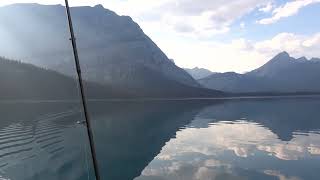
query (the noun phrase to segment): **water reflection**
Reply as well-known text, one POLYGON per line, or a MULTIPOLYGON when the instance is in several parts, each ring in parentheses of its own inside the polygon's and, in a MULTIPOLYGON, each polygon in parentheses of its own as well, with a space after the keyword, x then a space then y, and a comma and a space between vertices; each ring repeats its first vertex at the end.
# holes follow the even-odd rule
POLYGON ((68 179, 72 180, 79 179, 93 179, 92 167, 88 149, 88 143, 84 127, 79 127, 75 122, 82 119, 80 111, 80 106, 74 103, 0 103, 1 124, 0 125, 0 179, 35 180, 41 180, 45 179, 49 180, 64 179, 68 179))
POLYGON ((210 103, 201 101, 192 103, 163 101, 164 102, 129 102, 93 103, 89 104, 91 111, 91 115, 94 122, 94 131, 97 147, 99 163, 103 179, 114 179, 123 180, 132 179, 140 175, 142 171, 148 164, 160 151, 167 141, 174 137, 177 131, 192 121, 194 116, 204 107, 210 103))
POLYGON ((210 179, 279 179, 283 180, 290 179, 318 179, 320 175, 319 171, 320 163, 320 145, 319 122, 320 114, 317 109, 320 105, 318 100, 278 100, 276 101, 256 101, 226 102, 219 105, 211 106, 206 108, 195 117, 193 122, 186 126, 186 128, 177 132, 176 137, 171 139, 162 149, 160 153, 154 159, 143 171, 141 176, 135 179, 199 179, 203 180, 210 179), (299 126, 300 123, 305 125, 299 126))
MULTIPOLYGON (((188 170, 187 176, 182 179, 215 179, 214 177, 220 173, 227 173, 234 176, 240 170, 246 171, 251 170, 262 173, 268 172, 269 173, 284 169, 283 165, 289 166, 292 162, 281 162, 278 160, 296 160, 295 164, 292 168, 306 168, 309 166, 313 167, 312 162, 320 165, 318 157, 312 157, 319 154, 320 146, 320 134, 312 133, 295 134, 293 139, 288 142, 281 141, 276 134, 259 124, 246 121, 238 121, 236 122, 223 122, 210 124, 208 128, 202 129, 188 128, 178 132, 176 138, 168 142, 161 152, 147 168, 143 172, 143 176, 163 176, 167 179, 175 179, 174 176, 186 175, 183 171, 188 170)), ((291 170, 285 173, 289 174, 296 173, 291 170)))
MULTIPOLYGON (((142 180, 211 179, 244 179, 317 180, 320 176, 320 113, 320 98, 309 98, 308 99, 246 100, 219 101, 215 100, 187 101, 91 102, 89 108, 91 117, 93 121, 94 133, 100 170, 103 180, 128 180, 133 179, 142 180)), ((74 103, 25 103, 0 104, 1 117, 0 132, 0 178, 18 179, 93 179, 91 162, 89 158, 86 134, 84 127, 75 123, 82 118, 79 111, 80 107, 74 103)))

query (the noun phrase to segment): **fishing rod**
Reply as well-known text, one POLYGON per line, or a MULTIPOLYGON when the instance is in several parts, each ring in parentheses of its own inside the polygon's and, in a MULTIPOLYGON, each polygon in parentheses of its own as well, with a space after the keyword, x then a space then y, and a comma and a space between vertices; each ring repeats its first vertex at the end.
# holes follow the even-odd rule
POLYGON ((93 136, 92 127, 91 122, 89 116, 87 105, 83 84, 79 59, 77 48, 76 40, 73 27, 71 15, 68 0, 65 0, 66 10, 71 38, 72 45, 77 74, 78 76, 78 80, 80 91, 81 96, 81 100, 83 108, 87 130, 88 135, 89 139, 91 153, 93 161, 93 166, 95 174, 96 180, 101 180, 98 167, 98 162, 97 162, 95 146, 93 136))

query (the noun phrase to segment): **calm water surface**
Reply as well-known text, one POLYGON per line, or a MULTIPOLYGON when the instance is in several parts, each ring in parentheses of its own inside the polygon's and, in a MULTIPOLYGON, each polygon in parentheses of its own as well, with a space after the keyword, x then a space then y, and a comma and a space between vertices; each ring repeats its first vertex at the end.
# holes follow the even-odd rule
MULTIPOLYGON (((100 169, 103 179, 110 180, 213 180, 271 179, 282 180, 318 180, 320 176, 320 98, 300 98, 296 99, 227 100, 176 101, 122 102, 90 102, 89 106, 94 128, 94 133, 100 169)), ((31 179, 65 179, 76 180, 94 179, 85 127, 75 122, 83 119, 80 106, 75 103, 0 103, 1 120, 0 125, 0 179, 31 179)))

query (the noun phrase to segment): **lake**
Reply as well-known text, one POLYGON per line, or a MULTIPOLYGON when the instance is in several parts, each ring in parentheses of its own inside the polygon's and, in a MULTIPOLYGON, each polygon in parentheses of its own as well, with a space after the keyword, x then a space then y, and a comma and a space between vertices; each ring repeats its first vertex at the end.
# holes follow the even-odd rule
MULTIPOLYGON (((89 102, 89 110, 93 125, 99 168, 102 178, 108 180, 219 180, 267 180, 271 179, 280 180, 318 180, 320 176, 320 98, 316 97, 310 98, 251 99, 231 100, 145 101, 131 101, 89 102)), ((1 102, 0 107, 1 118, 0 127, 0 180, 44 180, 54 180, 58 179, 79 180, 94 179, 94 175, 86 130, 84 125, 76 122, 83 120, 83 114, 78 103, 72 102, 1 102)))

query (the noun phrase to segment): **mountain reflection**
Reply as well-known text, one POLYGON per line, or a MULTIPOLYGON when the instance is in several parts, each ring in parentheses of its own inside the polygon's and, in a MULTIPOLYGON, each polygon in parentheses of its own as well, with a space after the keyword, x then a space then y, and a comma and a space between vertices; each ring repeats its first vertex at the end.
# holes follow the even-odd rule
MULTIPOLYGON (((103 180, 128 180, 132 179, 143 180, 156 180, 197 179, 201 180, 214 179, 244 179, 317 180, 320 176, 320 110, 320 99, 314 98, 305 98, 301 99, 241 100, 157 101, 131 101, 89 102, 89 108, 93 125, 98 161, 103 180)), ((76 180, 93 179, 92 166, 90 160, 87 137, 84 126, 74 123, 82 118, 78 103, 26 103, 0 104, 1 119, 0 130, 0 178, 15 179, 63 179, 76 180)))
MULTIPOLYGON (((312 133, 298 134, 289 142, 284 142, 278 139, 277 135, 273 133, 268 129, 258 124, 245 121, 240 121, 231 123, 226 122, 211 124, 209 128, 202 129, 188 128, 178 132, 176 138, 167 143, 161 152, 149 166, 143 172, 143 176, 165 176, 165 179, 176 179, 172 177, 180 175, 185 168, 189 169, 187 174, 183 179, 206 179, 205 176, 209 177, 213 180, 217 173, 227 173, 233 176, 238 173, 234 172, 233 168, 253 169, 262 172, 273 170, 275 164, 280 164, 279 160, 292 160, 309 159, 309 161, 313 161, 312 155, 319 155, 320 145, 320 134, 312 133), (271 161, 269 166, 264 167, 263 164, 268 162, 265 160, 271 161), (201 173, 214 173, 211 175, 204 175, 201 173), (250 164, 255 163, 256 168, 250 164), (248 161, 242 158, 250 158, 248 161), (273 168, 271 169, 263 169, 265 168, 273 168), (188 173, 193 172, 193 175, 188 173)), ((282 164, 290 164, 283 161, 282 164)), ((275 169, 277 170, 284 168, 280 167, 275 169)), ((307 167, 299 165, 297 167, 307 167)), ((290 174, 293 172, 285 172, 290 174)))
POLYGON ((286 178, 317 179, 316 169, 320 167, 319 158, 320 137, 319 133, 320 125, 318 108, 320 104, 320 99, 284 99, 282 100, 265 100, 195 101, 172 101, 91 103, 90 107, 92 116, 94 120, 99 162, 104 179, 230 179, 271 179, 286 178))
POLYGON ((320 104, 320 100, 312 100, 288 100, 254 101, 231 101, 207 107, 195 116, 193 121, 183 129, 177 132, 176 136, 166 143, 161 151, 147 167, 143 170, 142 175, 136 180, 149 179, 199 179, 203 180, 210 179, 291 179, 318 179, 319 175, 318 171, 320 166, 320 154, 319 113, 317 109, 320 104))
POLYGON ((94 121, 94 132, 96 139, 99 163, 103 179, 132 179, 140 175, 142 171, 155 156, 160 153, 161 149, 171 138, 175 137, 176 132, 192 121, 196 114, 204 107, 212 103, 199 101, 190 103, 182 102, 162 101, 156 102, 122 102, 100 103, 91 103, 90 106, 92 117, 94 121))

